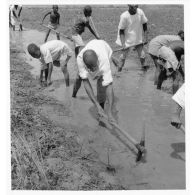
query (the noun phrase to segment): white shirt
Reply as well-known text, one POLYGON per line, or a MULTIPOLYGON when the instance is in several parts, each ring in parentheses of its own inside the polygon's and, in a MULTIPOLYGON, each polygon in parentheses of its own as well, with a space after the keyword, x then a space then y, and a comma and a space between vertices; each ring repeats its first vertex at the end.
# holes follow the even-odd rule
POLYGON ((40 60, 42 64, 47 64, 52 62, 56 60, 59 61, 62 55, 67 55, 72 56, 72 52, 68 45, 64 42, 59 40, 51 40, 53 41, 49 41, 44 44, 40 46, 41 56, 40 60))
POLYGON ((152 54, 153 55, 158 57, 158 53, 159 49, 163 46, 168 46, 172 41, 181 40, 181 38, 177 35, 160 35, 156 37, 151 40, 148 47, 148 53, 152 54))
POLYGON ((166 60, 166 63, 164 64, 164 68, 169 69, 169 68, 173 68, 174 70, 175 71, 178 67, 179 63, 175 54, 173 50, 170 48, 166 46, 162 46, 158 51, 158 55, 157 56, 162 58, 166 60))
POLYGON ((119 30, 125 30, 125 46, 128 47, 132 46, 137 45, 143 42, 143 25, 145 22, 146 24, 148 20, 146 17, 144 13, 141 9, 137 8, 137 13, 134 15, 130 15, 129 11, 125 11, 125 12, 121 14, 118 29, 118 34, 116 42, 118 45, 122 46, 121 40, 120 39, 119 30))
POLYGON ((110 59, 112 54, 112 50, 110 46, 103 40, 95 40, 97 39, 90 41, 81 51, 78 55, 77 58, 77 63, 80 77, 83 79, 84 79, 88 78, 89 74, 89 73, 86 68, 85 64, 83 61, 83 53, 87 50, 93 50, 96 54, 98 58, 98 63, 100 74, 101 75, 103 79, 102 84, 104 86, 106 86, 113 82, 113 80, 110 65, 110 59))
POLYGON ((173 96, 172 99, 176 102, 184 109, 185 107, 185 83, 184 83, 173 96))

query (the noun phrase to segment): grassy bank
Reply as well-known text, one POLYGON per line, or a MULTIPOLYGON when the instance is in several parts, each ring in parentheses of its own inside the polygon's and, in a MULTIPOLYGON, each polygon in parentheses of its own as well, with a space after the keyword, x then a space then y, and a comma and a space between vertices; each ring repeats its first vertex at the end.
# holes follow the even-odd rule
POLYGON ((41 114, 40 110, 43 105, 47 105, 53 109, 59 109, 62 114, 66 116, 70 114, 68 109, 55 100, 44 96, 41 94, 41 90, 38 86, 36 80, 34 80, 29 71, 31 67, 27 64, 23 58, 25 54, 22 49, 11 45, 10 48, 10 55, 11 95, 11 173, 12 189, 15 190, 39 190, 43 189, 52 190, 97 190, 124 189, 123 187, 109 183, 99 176, 99 172, 106 170, 106 166, 99 162, 95 153, 88 148, 83 148, 80 140, 78 134, 74 131, 76 127, 69 126, 69 125, 62 127, 41 114))

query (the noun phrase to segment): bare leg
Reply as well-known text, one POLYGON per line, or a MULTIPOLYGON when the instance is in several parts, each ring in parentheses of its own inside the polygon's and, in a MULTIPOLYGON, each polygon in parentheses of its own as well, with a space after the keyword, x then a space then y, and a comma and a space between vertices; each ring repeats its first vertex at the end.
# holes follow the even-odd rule
POLYGON ((172 88, 173 94, 175 94, 179 87, 179 76, 178 72, 174 72, 176 73, 173 73, 173 78, 172 76, 173 80, 173 84, 172 88))
POLYGON ((62 71, 64 75, 66 86, 69 87, 69 74, 67 68, 67 63, 65 66, 64 64, 61 68, 62 71))
POLYGON ((20 30, 20 31, 24 31, 23 30, 22 24, 19 24, 20 30))
POLYGON ((166 75, 166 71, 167 70, 163 69, 162 70, 161 69, 158 77, 157 88, 157 89, 161 89, 162 84, 165 79, 167 78, 166 75))
MULTIPOLYGON (((76 98, 76 96, 78 92, 78 90, 79 90, 81 86, 82 80, 78 73, 77 72, 76 80, 75 78, 73 89, 72 97, 76 98)), ((80 49, 80 46, 76 47, 75 48, 75 59, 77 57, 80 49)))
POLYGON ((47 40, 51 30, 49 29, 47 32, 44 42, 47 42, 47 40))
POLYGON ((47 81, 48 75, 48 69, 45 69, 45 81, 47 81))
POLYGON ((56 32, 57 40, 60 40, 60 35, 61 34, 57 33, 56 32))
POLYGON ((102 87, 102 79, 103 81, 102 77, 98 79, 97 82, 97 100, 102 108, 104 109, 106 98, 106 89, 103 85, 102 87))
POLYGON ((137 51, 140 61, 141 65, 143 69, 143 70, 147 70, 148 67, 149 69, 149 66, 146 66, 145 63, 145 55, 144 48, 143 44, 139 44, 141 45, 138 45, 135 47, 137 51))

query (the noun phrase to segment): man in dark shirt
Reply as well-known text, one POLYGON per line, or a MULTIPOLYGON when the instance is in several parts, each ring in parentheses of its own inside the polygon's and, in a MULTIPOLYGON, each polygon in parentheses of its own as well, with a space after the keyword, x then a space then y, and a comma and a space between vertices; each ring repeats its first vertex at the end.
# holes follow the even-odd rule
MULTIPOLYGON (((90 24, 90 18, 92 14, 92 10, 91 6, 85 6, 83 10, 84 16, 83 18, 78 18, 75 23, 73 27, 72 28, 72 40, 74 41, 75 49, 75 56, 76 58, 82 46, 83 47, 85 45, 81 36, 81 35, 85 30, 86 26, 90 31, 93 35, 94 35, 96 39, 100 39, 100 38, 97 34, 92 28, 90 24)), ((73 90, 73 92, 72 97, 76 97, 76 95, 81 85, 82 80, 79 75, 80 74, 77 74, 74 85, 73 90)))
MULTIPOLYGON (((52 9, 54 9, 46 14, 45 15, 43 18, 42 22, 43 24, 43 22, 46 17, 46 16, 50 15, 50 21, 48 25, 49 28, 45 38, 44 42, 46 42, 50 33, 51 29, 57 30, 55 29, 57 29, 59 25, 60 15, 58 12, 58 7, 57 5, 53 5, 52 9)), ((56 32, 57 39, 60 40, 60 35, 57 33, 56 32)))

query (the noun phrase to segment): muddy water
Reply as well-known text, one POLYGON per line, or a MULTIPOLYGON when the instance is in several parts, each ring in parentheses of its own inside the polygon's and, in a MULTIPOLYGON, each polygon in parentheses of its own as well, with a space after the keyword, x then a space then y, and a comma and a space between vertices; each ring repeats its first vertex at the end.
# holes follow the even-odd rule
MULTIPOLYGON (((69 89, 65 87, 63 75, 59 68, 54 67, 52 76, 53 84, 49 87, 44 89, 43 93, 56 99, 67 106, 71 112, 71 116, 62 116, 58 113, 46 107, 42 108, 43 113, 49 117, 54 121, 62 125, 74 125, 78 131, 84 143, 94 150, 98 155, 99 161, 107 164, 108 158, 108 150, 110 164, 115 167, 116 173, 109 173, 105 171, 101 172, 99 176, 104 178, 112 183, 122 184, 129 189, 185 189, 185 139, 183 134, 169 125, 170 121, 172 104, 171 95, 161 91, 156 90, 152 82, 153 72, 152 68, 146 74, 139 70, 140 63, 134 59, 128 60, 122 73, 114 75, 114 86, 118 122, 120 126, 136 139, 139 140, 142 134, 143 128, 145 128, 146 132, 147 161, 145 163, 135 164, 135 156, 132 150, 133 146, 127 142, 123 136, 116 132, 112 132, 102 127, 100 127, 95 119, 96 113, 92 104, 87 96, 83 86, 80 88, 77 99, 71 99, 72 85, 77 69, 75 65, 75 60, 73 57, 68 65, 71 81, 71 85, 69 89)), ((38 44, 42 44, 44 39, 45 33, 39 32, 35 30, 29 30, 22 32, 17 32, 11 33, 11 41, 16 44, 21 44, 26 52, 26 47, 29 43, 33 42, 38 44)), ((26 59, 29 64, 33 66, 32 73, 36 79, 39 74, 40 64, 36 59, 32 59, 27 53, 26 59)), ((51 35, 48 39, 56 39, 55 35, 51 35)), ((73 48, 72 42, 67 43, 73 48)), ((112 67, 114 74, 116 70, 112 67)), ((93 86, 95 90, 95 83, 93 82, 93 86)))

